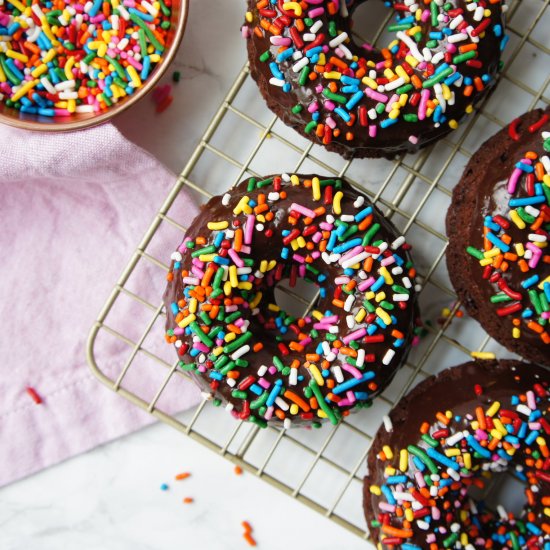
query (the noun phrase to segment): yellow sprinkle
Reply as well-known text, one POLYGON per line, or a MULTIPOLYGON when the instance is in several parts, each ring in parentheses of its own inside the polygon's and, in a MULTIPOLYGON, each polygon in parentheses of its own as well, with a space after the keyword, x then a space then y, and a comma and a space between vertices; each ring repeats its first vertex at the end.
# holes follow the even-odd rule
POLYGON ((540 436, 536 438, 536 440, 537 444, 542 448, 546 447, 546 443, 545 439, 541 436, 540 436))
POLYGON ((298 240, 296 239, 295 239, 290 242, 290 244, 293 251, 294 251, 298 250, 299 246, 298 240))
POLYGON ((411 36, 420 32, 422 32, 422 28, 419 26, 415 26, 408 30, 407 33, 408 34, 411 36))
POLYGON ((405 71, 401 65, 397 65, 399 66, 396 66, 395 71, 399 77, 403 78, 406 83, 408 83, 410 82, 410 78, 406 71, 405 71))
POLYGON ((265 223, 266 220, 263 214, 260 214, 256 216, 256 220, 261 223, 265 223))
POLYGON ((406 55, 405 59, 409 65, 411 65, 412 68, 415 68, 419 63, 419 61, 417 59, 410 55, 406 55))
POLYGON ((500 402, 496 401, 495 402, 494 401, 486 412, 486 415, 492 417, 497 413, 500 408, 500 402))
MULTIPOLYGON (((400 113, 401 112, 397 109, 392 109, 388 115, 390 119, 396 119, 399 117, 400 113)), ((394 104, 395 106, 395 103, 394 104)))
POLYGON ((491 265, 493 263, 493 259, 491 258, 486 258, 484 259, 479 261, 480 265, 483 266, 491 265))
POLYGON ((19 52, 11 50, 7 50, 6 52, 6 56, 13 59, 16 59, 24 63, 27 63, 29 59, 28 56, 25 55, 19 52))
POLYGON ((373 291, 369 291, 365 294, 365 298, 368 300, 370 300, 374 298, 375 297, 375 293, 373 291))
POLYGON ((17 0, 7 0, 8 2, 9 3, 16 7, 20 12, 24 12, 26 8, 22 3, 17 0))
POLYGON ((34 80, 25 83, 21 87, 11 98, 11 102, 16 102, 24 96, 33 88, 39 83, 39 80, 34 80))
POLYGON ((342 74, 336 71, 332 71, 330 72, 324 72, 323 74, 324 78, 334 80, 340 80, 342 74))
POLYGON ((482 360, 492 360, 496 358, 495 354, 491 352, 479 352, 473 351, 470 353, 471 357, 482 360))
POLYGON ((518 256, 523 257, 525 253, 525 250, 522 243, 516 243, 515 245, 515 249, 518 256))
POLYGON ((309 367, 307 367, 310 371, 314 379, 320 387, 324 385, 324 379, 321 373, 318 368, 315 364, 309 364, 309 367))
POLYGON ((382 495, 380 487, 376 485, 371 485, 369 488, 370 493, 371 493, 378 496, 382 495))
POLYGON ((249 197, 247 196, 243 196, 235 207, 233 211, 234 214, 237 215, 241 214, 244 210, 247 205, 248 207, 249 197))
POLYGON ((299 179, 297 175, 291 175, 290 179, 293 186, 298 186, 300 183, 299 179))
POLYGON ((7 81, 6 75, 5 74, 1 66, 0 67, 0 82, 2 83, 7 81))
POLYGON ((232 287, 237 287, 239 283, 238 279, 237 268, 235 265, 233 265, 229 267, 229 280, 232 287))
POLYGON ((317 412, 317 416, 321 418, 327 418, 327 416, 325 412, 321 409, 318 409, 317 412))
POLYGON ((545 509, 544 507, 544 513, 545 515, 550 517, 550 507, 546 507, 545 509))
POLYGON ((263 295, 262 292, 258 292, 255 296, 253 300, 252 300, 249 305, 251 310, 257 307, 261 300, 263 295))
POLYGON ((198 312, 197 311, 198 302, 196 298, 192 298, 189 304, 189 311, 194 314, 194 313, 198 312))
POLYGON ((72 71, 72 69, 75 63, 75 59, 74 57, 70 57, 67 61, 65 65, 64 70, 65 75, 68 80, 72 80, 74 77, 72 71))
POLYGON ((407 104, 409 96, 407 95, 409 94, 401 94, 399 98, 399 102, 398 102, 401 107, 403 107, 407 104))
POLYGON ((519 215, 516 210, 510 210, 509 214, 514 224, 520 229, 524 229, 526 226, 525 222, 523 221, 519 215))
POLYGON ((362 83, 368 86, 372 89, 376 90, 378 86, 376 82, 376 81, 369 77, 366 76, 362 78, 362 83))
POLYGON ((296 240, 298 244, 299 248, 304 248, 306 245, 307 244, 304 238, 305 237, 299 236, 296 240))
POLYGON ((262 260, 260 264, 260 271, 261 273, 265 273, 267 270, 268 264, 267 260, 262 260))
POLYGON ((386 298, 386 293, 382 291, 376 294, 375 299, 376 302, 380 302, 386 298))
POLYGON ((230 342, 236 339, 236 334, 232 332, 228 332, 224 338, 225 343, 226 342, 230 342))
POLYGON ((464 547, 468 546, 468 536, 466 533, 462 533, 460 538, 462 546, 464 547))
POLYGON ((318 177, 314 177, 312 180, 313 200, 317 201, 321 199, 321 194, 320 181, 318 177))
POLYGON ((445 415, 448 419, 452 419, 453 418, 453 414, 452 411, 448 410, 446 412, 445 410, 445 415))
POLYGON ((277 260, 270 260, 268 264, 267 272, 275 268, 277 264, 277 260))
POLYGON ((393 79, 395 76, 394 72, 389 68, 386 68, 384 71, 384 76, 389 80, 393 79))
POLYGON ((399 468, 402 472, 406 472, 408 468, 408 453, 407 449, 403 449, 400 451, 399 468))
POLYGON ((252 283, 243 281, 238 283, 238 288, 242 290, 251 290, 252 288, 252 283))
POLYGON ((225 282, 223 287, 224 293, 226 296, 230 296, 232 291, 232 286, 230 281, 229 280, 225 282))
POLYGON ((302 6, 297 2, 286 2, 284 3, 283 4, 283 9, 293 11, 296 16, 298 17, 302 15, 302 6))
POLYGON ((470 453, 464 453, 463 456, 464 465, 466 469, 471 469, 472 464, 471 460, 471 456, 470 453))
POLYGON ((380 266, 379 272, 382 277, 384 277, 386 284, 391 285, 395 282, 394 281, 390 273, 386 267, 382 266, 381 268, 380 266))
POLYGON ((492 437, 495 439, 501 440, 503 438, 503 434, 499 431, 496 429, 492 429, 490 432, 492 437))
POLYGON ((320 311, 316 310, 315 309, 312 313, 312 315, 316 320, 320 321, 324 316, 320 311))
MULTIPOLYGON (((152 63, 157 63, 161 61, 162 59, 162 57, 158 54, 154 54, 152 52, 150 56, 149 54, 149 57, 152 63)), ((152 51, 154 51, 153 49, 152 51)))
POLYGON ((493 421, 495 428, 504 436, 508 434, 508 433, 506 429, 502 423, 498 418, 494 418, 493 421))
POLYGON ((128 65, 126 69, 131 79, 134 88, 139 88, 142 86, 142 82, 136 70, 132 65, 128 65))
POLYGON ((355 317, 355 320, 357 323, 361 323, 366 316, 367 313, 365 309, 363 308, 361 308, 358 312, 355 317))
POLYGON ((298 405, 293 403, 290 407, 290 414, 292 415, 294 415, 298 414, 299 410, 299 409, 298 405))
POLYGON ((227 228, 229 224, 228 225, 228 221, 222 221, 218 222, 209 222, 207 225, 208 229, 213 230, 222 230, 227 228))
POLYGON ((268 304, 268 310, 275 312, 279 312, 280 311, 280 307, 275 304, 268 304))
POLYGON ((457 121, 453 119, 451 119, 448 124, 453 129, 457 129, 459 125, 457 121))
POLYGON ((545 174, 543 177, 543 182, 546 186, 550 187, 550 174, 545 174))
POLYGON ((223 347, 221 346, 214 348, 213 352, 212 352, 216 357, 222 354, 223 352, 223 347))
POLYGON ((512 335, 514 339, 519 339, 521 336, 521 332, 519 328, 517 327, 513 327, 512 331, 512 335))
POLYGON ((325 53, 320 53, 319 56, 318 65, 322 66, 326 65, 326 58, 325 53))
POLYGON ((445 451, 445 455, 449 457, 458 456, 461 454, 460 449, 455 448, 453 449, 446 449, 445 451))
POLYGON ((405 511, 405 519, 406 517, 407 521, 412 522, 414 519, 414 513, 412 509, 413 508, 407 508, 405 511))
POLYGON ((486 258, 492 258, 498 256, 501 252, 499 248, 493 247, 491 250, 487 251, 484 252, 485 259, 486 258))
POLYGON ((251 23, 253 20, 253 16, 252 12, 248 11, 247 11, 245 15, 245 18, 248 23, 251 23))
POLYGON ((376 315, 381 318, 383 322, 387 325, 391 325, 392 321, 390 315, 384 310, 380 307, 377 307, 375 311, 376 315))
POLYGON ((209 262, 213 261, 216 255, 214 254, 203 254, 199 256, 199 260, 203 262, 209 262))
POLYGON ((386 446, 383 446, 382 450, 387 459, 389 460, 393 459, 393 453, 391 449, 388 445, 384 445, 386 446))
POLYGON ((446 101, 450 100, 452 96, 452 93, 450 89, 447 85, 443 83, 441 86, 442 86, 443 96, 446 101))
POLYGON ((184 328, 194 321, 195 321, 196 317, 194 314, 189 314, 191 315, 188 315, 178 323, 178 325, 180 328, 184 328))
POLYGON ((343 193, 342 191, 338 191, 334 196, 333 201, 333 209, 336 215, 341 215, 342 212, 341 207, 341 201, 343 197, 343 193))
POLYGON ((45 64, 51 61, 55 58, 56 54, 56 50, 52 48, 47 53, 43 58, 42 60, 45 64))

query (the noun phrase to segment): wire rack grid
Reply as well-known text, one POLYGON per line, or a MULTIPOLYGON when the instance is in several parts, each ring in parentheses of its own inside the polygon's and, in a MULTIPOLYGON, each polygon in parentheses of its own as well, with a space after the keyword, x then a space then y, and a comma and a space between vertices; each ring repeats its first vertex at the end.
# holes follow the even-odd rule
MULTIPOLYGON (((505 56, 505 69, 495 93, 457 131, 417 155, 405 155, 393 161, 357 159, 348 162, 301 138, 267 110, 245 65, 238 75, 189 160, 125 268, 91 330, 86 352, 92 371, 106 386, 145 410, 363 538, 369 537, 362 513, 361 492, 368 446, 385 413, 419 380, 468 359, 471 350, 491 350, 500 355, 510 355, 484 333, 473 320, 456 317, 461 308, 450 285, 444 259, 447 242, 444 232, 444 220, 452 190, 470 156, 486 138, 524 111, 550 104, 550 42, 547 31, 550 26, 549 0, 512 1, 507 14, 510 40, 505 56), (264 429, 235 419, 204 401, 193 410, 177 414, 177 395, 188 376, 177 368, 174 351, 163 343, 164 311, 160 298, 171 251, 179 244, 186 229, 178 222, 192 197, 201 204, 247 177, 287 170, 319 173, 346 178, 379 205, 413 245, 413 254, 423 285, 419 303, 427 332, 389 388, 368 409, 349 416, 336 426, 327 425, 318 430, 268 428, 264 429), (130 314, 133 330, 121 328, 130 314), (150 382, 144 390, 143 379, 150 382)), ((366 37, 374 44, 382 37, 387 18, 379 28, 366 29, 366 37)), ((313 302, 291 292, 291 298, 310 308, 313 302)))

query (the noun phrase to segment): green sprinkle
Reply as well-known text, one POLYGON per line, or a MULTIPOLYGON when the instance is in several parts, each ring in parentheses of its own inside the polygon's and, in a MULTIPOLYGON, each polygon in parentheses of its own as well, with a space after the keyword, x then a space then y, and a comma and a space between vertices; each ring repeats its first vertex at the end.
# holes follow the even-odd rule
POLYGON ((266 51, 260 55, 260 58, 259 58, 261 62, 265 62, 269 60, 270 58, 270 53, 268 49, 267 51, 266 51))
POLYGON ((466 247, 466 252, 472 256, 479 260, 483 260, 484 256, 483 252, 480 251, 474 247, 470 246, 466 247))
POLYGON ((477 56, 477 52, 473 50, 453 57, 453 63, 458 64, 473 58, 477 56))
POLYGON ((309 74, 312 70, 307 66, 306 66, 301 70, 300 74, 299 81, 298 80, 300 86, 304 86, 307 82, 309 74))
POLYGON ((231 353, 235 351, 245 344, 252 336, 252 332, 246 332, 238 338, 224 347, 223 352, 227 354, 231 353))
POLYGON ((239 390, 234 390, 231 392, 231 396, 235 398, 244 400, 247 398, 247 394, 245 391, 239 390))
POLYGON ((442 71, 437 75, 436 75, 429 79, 424 81, 422 85, 423 88, 429 88, 440 82, 446 78, 453 73, 454 69, 452 67, 448 67, 448 68, 442 71))
POLYGON ((338 419, 331 408, 326 402, 324 397, 319 387, 316 382, 312 379, 309 384, 309 386, 313 392, 320 407, 325 413, 329 419, 332 424, 335 425, 338 423, 338 419))
POLYGON ((413 445, 409 445, 407 448, 408 451, 415 456, 425 464, 428 468, 432 474, 438 474, 439 472, 437 467, 427 454, 421 449, 413 445))
POLYGON ((297 114, 298 114, 303 110, 303 106, 299 104, 298 104, 291 108, 292 113, 297 114))
POLYGON ((311 132, 312 130, 316 128, 317 124, 315 121, 310 121, 306 126, 304 130, 306 134, 312 133, 311 132))
POLYGON ((339 103, 343 104, 347 103, 347 99, 345 96, 331 92, 328 88, 324 88, 322 92, 324 96, 328 98, 339 103))

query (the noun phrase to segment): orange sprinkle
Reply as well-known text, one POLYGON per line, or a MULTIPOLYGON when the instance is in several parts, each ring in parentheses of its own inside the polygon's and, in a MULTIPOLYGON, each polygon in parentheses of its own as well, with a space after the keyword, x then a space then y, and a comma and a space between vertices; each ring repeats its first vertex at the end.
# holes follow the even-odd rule
POLYGON ((242 475, 243 471, 241 467, 237 465, 234 468, 234 473, 237 475, 242 475))
POLYGON ((189 504, 194 502, 194 499, 191 497, 186 497, 183 499, 183 503, 185 504, 189 504))
POLYGON ((187 472, 185 472, 183 473, 178 474, 175 476, 175 480, 182 480, 186 479, 191 476, 191 473, 187 472))

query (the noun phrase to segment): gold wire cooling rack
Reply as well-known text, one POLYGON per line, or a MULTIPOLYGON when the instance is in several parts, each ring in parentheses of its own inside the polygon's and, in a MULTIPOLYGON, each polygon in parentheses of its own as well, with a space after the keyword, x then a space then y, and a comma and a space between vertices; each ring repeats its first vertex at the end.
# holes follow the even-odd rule
MULTIPOLYGON (((509 42, 505 54, 505 68, 494 94, 458 130, 439 143, 415 155, 405 155, 394 161, 357 159, 349 162, 301 138, 267 110, 246 65, 239 73, 188 162, 132 256, 92 328, 87 345, 87 357, 92 371, 104 384, 133 403, 361 537, 369 539, 363 515, 361 489, 369 444, 384 415, 418 380, 468 359, 471 350, 486 350, 509 356, 470 319, 460 316, 460 306, 449 282, 444 260, 447 241, 444 232, 444 220, 452 190, 470 156, 484 140, 524 111, 550 104, 550 19, 549 0, 511 1, 508 13, 509 42), (190 197, 201 203, 247 177, 287 170, 345 176, 355 186, 363 190, 389 216, 413 246, 414 258, 423 286, 419 301, 427 332, 389 388, 375 402, 371 408, 346 417, 339 425, 313 430, 298 429, 286 430, 269 427, 263 431, 254 425, 234 419, 205 401, 187 413, 175 414, 171 405, 187 375, 178 370, 173 348, 164 344, 164 312, 161 298, 170 255, 181 240, 186 229, 178 222, 190 197), (153 380, 146 390, 139 379, 153 380), (132 319, 132 330, 126 329, 128 316, 132 319), (120 360, 112 361, 112 350, 120 360)), ((381 37, 387 20, 368 37, 373 44, 381 37)), ((307 308, 313 306, 300 296, 292 295, 307 308)))

